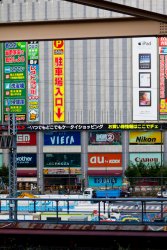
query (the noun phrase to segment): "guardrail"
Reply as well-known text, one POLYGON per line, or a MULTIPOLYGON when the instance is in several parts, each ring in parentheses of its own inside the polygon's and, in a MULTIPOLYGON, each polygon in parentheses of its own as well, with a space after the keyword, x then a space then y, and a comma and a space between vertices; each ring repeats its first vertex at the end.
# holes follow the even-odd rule
POLYGON ((109 224, 113 225, 118 224, 147 225, 151 224, 166 225, 167 223, 167 199, 163 198, 128 198, 88 199, 78 198, 80 199, 64 198, 43 198, 0 198, 0 222, 9 221, 30 221, 46 223, 66 223, 73 224, 71 223, 80 224, 109 224), (11 209, 16 216, 11 218, 10 213, 11 209))

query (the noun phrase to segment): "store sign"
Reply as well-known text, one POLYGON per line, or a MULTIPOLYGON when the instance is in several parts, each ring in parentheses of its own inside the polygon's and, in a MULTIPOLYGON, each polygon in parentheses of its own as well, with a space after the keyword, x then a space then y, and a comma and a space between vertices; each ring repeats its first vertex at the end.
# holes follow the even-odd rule
POLYGON ((11 113, 15 113, 16 115, 16 120, 25 122, 26 120, 26 42, 5 42, 4 45, 4 120, 7 121, 8 119, 8 114, 11 113))
POLYGON ((54 146, 56 145, 61 146, 68 145, 70 146, 75 145, 79 145, 81 144, 80 139, 80 132, 51 132, 49 133, 45 133, 44 136, 44 145, 49 145, 54 146))
POLYGON ((37 161, 36 154, 22 154, 18 153, 17 156, 17 166, 18 168, 31 167, 29 168, 33 167, 37 167, 37 161))
POLYGON ((148 145, 160 144, 163 143, 163 139, 161 142, 161 132, 146 131, 142 132, 143 131, 130 131, 129 138, 130 145, 131 144, 148 145))
POLYGON ((35 146, 36 144, 36 133, 34 132, 28 132, 22 133, 24 132, 20 132, 18 133, 17 134, 17 145, 20 146, 35 146))
POLYGON ((18 180, 16 181, 21 182, 37 182, 37 178, 33 177, 35 178, 31 177, 33 178, 29 177, 22 178, 24 177, 20 178, 22 177, 16 179, 18 180))
POLYGON ((121 167, 122 165, 122 154, 120 153, 113 153, 109 154, 105 153, 104 154, 100 153, 89 153, 88 156, 88 166, 91 167, 121 167))
POLYGON ((157 120, 157 38, 153 37, 141 37, 139 38, 133 38, 133 52, 132 50, 133 59, 132 63, 133 69, 133 120, 142 121, 140 120, 148 121, 153 120, 157 120))
POLYGON ((24 169, 20 170, 21 169, 17 170, 17 176, 20 177, 36 177, 37 175, 37 170, 31 169, 26 169, 22 170, 24 169))
POLYGON ((76 175, 76 174, 80 175, 81 173, 81 168, 48 168, 50 169, 45 168, 43 171, 44 175, 54 175, 54 174, 59 175, 63 175, 63 174, 67 175, 71 174, 69 175, 76 175))
POLYGON ((45 153, 44 156, 44 164, 45 168, 52 167, 59 167, 57 168, 64 167, 80 167, 81 163, 81 154, 79 153, 64 154, 64 153, 55 154, 51 153, 45 153))
POLYGON ((92 177, 94 176, 89 176, 88 180, 89 184, 89 187, 103 187, 107 188, 109 187, 113 188, 111 187, 117 187, 115 186, 121 187, 122 185, 122 177, 108 176, 100 176, 92 177))
POLYGON ((160 120, 167 120, 167 37, 160 37, 158 38, 159 46, 159 79, 160 85, 159 89, 160 93, 159 95, 160 95, 160 114, 159 116, 160 120))
POLYGON ((32 41, 28 42, 28 121, 31 122, 38 122, 39 120, 39 45, 38 41, 32 41))
POLYGON ((89 144, 92 145, 121 145, 121 132, 109 131, 111 132, 102 131, 100 132, 90 132, 89 135, 89 144))
POLYGON ((53 82, 54 89, 53 87, 54 93, 53 99, 54 99, 53 108, 54 116, 53 114, 54 122, 64 122, 65 120, 65 116, 64 112, 65 102, 64 97, 65 99, 64 86, 64 41, 62 40, 55 40, 57 41, 53 41, 53 82))
POLYGON ((131 162, 136 165, 137 164, 143 163, 144 164, 147 166, 157 165, 155 164, 161 165, 161 153, 130 153, 130 162, 131 162))

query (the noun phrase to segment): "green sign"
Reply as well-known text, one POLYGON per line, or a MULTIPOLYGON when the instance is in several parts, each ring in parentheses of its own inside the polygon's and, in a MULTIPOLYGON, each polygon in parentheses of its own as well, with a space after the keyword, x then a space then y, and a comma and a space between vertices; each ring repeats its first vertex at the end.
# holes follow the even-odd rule
POLYGON ((15 113, 16 115, 16 119, 20 121, 26 121, 26 42, 8 42, 4 43, 4 106, 3 104, 4 110, 4 120, 6 121, 8 118, 8 114, 11 113, 15 113))

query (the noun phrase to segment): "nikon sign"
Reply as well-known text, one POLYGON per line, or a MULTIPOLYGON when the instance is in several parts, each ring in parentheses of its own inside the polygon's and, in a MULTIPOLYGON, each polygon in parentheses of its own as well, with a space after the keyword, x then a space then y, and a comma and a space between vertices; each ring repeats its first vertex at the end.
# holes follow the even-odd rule
POLYGON ((130 139, 129 137, 130 144, 139 144, 146 145, 159 144, 163 143, 163 139, 161 143, 161 132, 159 131, 160 132, 146 131, 141 132, 139 131, 130 131, 130 139))

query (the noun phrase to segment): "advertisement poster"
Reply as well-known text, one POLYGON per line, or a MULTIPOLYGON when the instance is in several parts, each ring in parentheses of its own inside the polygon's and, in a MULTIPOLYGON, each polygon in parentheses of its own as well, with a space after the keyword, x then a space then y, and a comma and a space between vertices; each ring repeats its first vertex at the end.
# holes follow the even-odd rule
POLYGON ((121 132, 112 131, 106 132, 108 131, 102 131, 98 132, 90 132, 89 135, 89 144, 92 145, 121 145, 121 132))
POLYGON ((157 111, 158 107, 157 98, 157 45, 157 39, 154 37, 141 37, 139 38, 133 38, 132 43, 132 55, 133 55, 132 59, 133 71, 133 121, 157 121, 157 111))
POLYGON ((29 42, 28 43, 28 122, 38 122, 39 120, 39 43, 36 41, 31 41, 29 42))
POLYGON ((64 97, 65 99, 64 86, 64 41, 62 40, 55 40, 57 41, 53 41, 53 85, 54 92, 53 95, 53 118, 54 122, 64 122, 65 120, 64 107, 65 109, 65 103, 64 97))
POLYGON ((163 144, 163 133, 161 136, 161 132, 145 131, 130 131, 129 136, 129 142, 130 144, 139 145, 155 145, 153 144, 161 145, 162 142, 163 144), (161 139, 162 137, 162 141, 161 139))
POLYGON ((89 153, 88 156, 88 167, 122 167, 122 154, 120 153, 89 153))
MULTIPOLYGON (((161 165, 161 153, 157 153, 153 152, 155 153, 130 153, 130 162, 136 165, 142 163, 146 166, 159 165, 161 165)), ((163 157, 162 158, 163 160, 163 157)))
POLYGON ((160 73, 159 73, 160 91, 159 95, 160 99, 160 103, 159 118, 161 120, 167 120, 167 37, 160 37, 158 38, 159 50, 159 69, 160 73))
POLYGON ((44 164, 45 168, 51 167, 59 167, 57 168, 64 167, 80 167, 81 165, 81 154, 79 153, 66 153, 68 154, 61 153, 57 154, 51 153, 45 153, 44 156, 44 164))
POLYGON ((81 145, 81 143, 80 136, 81 138, 80 132, 48 132, 46 133, 44 133, 44 145, 55 146, 55 145, 59 146, 63 146, 65 145, 70 146, 77 145, 81 145))
POLYGON ((12 113, 16 114, 16 120, 18 121, 25 122, 26 120, 26 42, 5 42, 4 45, 4 106, 3 104, 4 112, 4 120, 7 121, 8 119, 8 113, 12 113))

